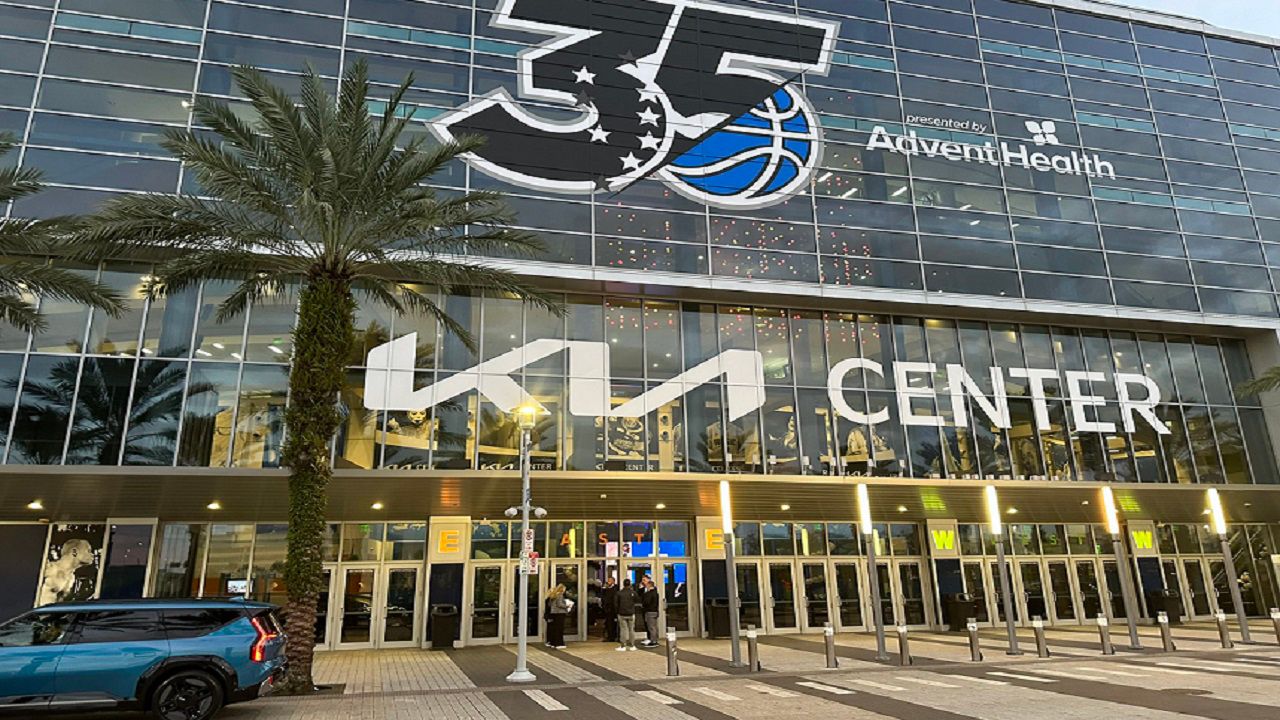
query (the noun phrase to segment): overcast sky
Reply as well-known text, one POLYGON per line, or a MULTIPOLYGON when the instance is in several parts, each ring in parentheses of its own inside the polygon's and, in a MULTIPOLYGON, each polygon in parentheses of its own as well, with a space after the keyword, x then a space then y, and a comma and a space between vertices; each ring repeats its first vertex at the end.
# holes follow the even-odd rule
POLYGON ((1117 0, 1123 4, 1198 18, 1221 27, 1280 37, 1280 4, 1275 0, 1117 0))

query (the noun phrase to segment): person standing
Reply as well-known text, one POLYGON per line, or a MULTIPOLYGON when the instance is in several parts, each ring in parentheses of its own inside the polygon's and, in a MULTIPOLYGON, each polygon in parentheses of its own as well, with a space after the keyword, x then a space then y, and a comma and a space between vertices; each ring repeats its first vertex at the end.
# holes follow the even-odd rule
POLYGON ((566 588, 563 584, 559 584, 548 593, 547 606, 547 644, 556 649, 562 649, 566 647, 564 639, 564 632, 568 612, 572 609, 572 602, 565 596, 566 588))
POLYGON ((604 642, 617 642, 619 638, 618 633, 618 606, 617 599, 619 590, 616 578, 611 575, 607 579, 601 593, 601 608, 604 618, 604 642))
POLYGON ((640 595, 646 638, 643 644, 647 647, 658 647, 658 627, 659 599, 656 585, 651 577, 647 575, 642 579, 642 587, 640 595))
POLYGON ((634 625, 637 606, 640 601, 637 593, 629 579, 624 579, 617 595, 617 618, 619 629, 619 644, 618 651, 632 651, 636 650, 634 625))

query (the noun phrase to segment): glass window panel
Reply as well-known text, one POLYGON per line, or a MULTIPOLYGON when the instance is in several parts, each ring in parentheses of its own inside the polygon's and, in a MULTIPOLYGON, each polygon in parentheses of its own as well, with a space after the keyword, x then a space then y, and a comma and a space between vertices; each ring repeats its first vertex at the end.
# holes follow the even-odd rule
POLYGON ((288 391, 288 369, 284 367, 246 365, 243 375, 235 423, 233 465, 240 467, 268 468, 279 466, 283 442, 285 405, 288 391))
POLYGON ((665 557, 684 557, 692 555, 690 541, 690 527, 687 521, 660 521, 658 525, 659 555, 665 557))
POLYGON ((204 575, 202 595, 206 597, 244 595, 249 579, 250 568, 249 564, 255 532, 254 524, 215 524, 210 527, 206 566, 204 575))
POLYGON ((136 361, 91 357, 86 359, 82 367, 70 444, 65 462, 71 464, 114 465, 118 464, 136 361))
POLYGON ((578 558, 584 556, 584 551, 586 535, 585 522, 551 522, 549 526, 551 545, 551 556, 557 558, 578 558))
POLYGON ((158 553, 152 571, 151 596, 159 598, 182 598, 197 597, 200 591, 208 526, 204 524, 178 523, 166 523, 161 526, 157 535, 158 553))
POLYGON ((587 531, 591 539, 587 549, 592 557, 620 557, 620 527, 618 522, 592 522, 587 524, 587 531))
POLYGON ((821 523, 795 523, 794 527, 795 539, 795 554, 805 556, 820 556, 827 554, 827 547, 825 526, 821 523))
POLYGON ((795 554, 795 550, 792 523, 762 523, 762 530, 763 550, 765 555, 777 556, 795 554))
POLYGON ((893 556, 914 556, 923 554, 920 532, 920 527, 913 523, 894 523, 889 526, 891 548, 893 556))
POLYGON ((339 397, 340 424, 337 430, 335 468, 352 468, 371 469, 377 467, 379 461, 378 432, 380 428, 382 414, 366 408, 364 394, 365 372, 358 370, 349 370, 339 397))
POLYGON ((734 533, 735 549, 740 556, 755 556, 761 554, 761 531, 759 523, 744 523, 740 522, 734 524, 734 533))
POLYGON ((29 358, 18 406, 7 462, 11 464, 61 464, 69 417, 69 409, 66 399, 74 396, 75 386, 80 363, 78 358, 33 355, 29 358))
POLYGON ((242 346, 245 319, 242 315, 220 322, 215 319, 219 308, 234 290, 237 284, 227 281, 210 281, 204 285, 197 317, 195 340, 195 356, 199 359, 225 360, 230 359, 243 360, 242 346))
POLYGON ((859 531, 856 525, 852 523, 827 523, 827 535, 831 556, 852 556, 861 554, 859 531))
POLYGON ((386 536, 387 544, 384 550, 383 560, 395 561, 426 560, 426 547, 427 527, 426 523, 388 523, 386 530, 386 536))
POLYGON ((339 559, 344 562, 359 561, 377 561, 382 558, 385 542, 385 526, 381 523, 344 523, 342 529, 341 547, 339 559))
POLYGON ((256 532, 253 553, 251 588, 251 598, 260 601, 281 604, 287 601, 287 589, 284 578, 286 557, 288 526, 284 524, 259 524, 256 528, 256 532))
POLYGON ((181 438, 178 453, 178 464, 188 466, 223 467, 228 462, 233 432, 233 418, 237 402, 236 392, 239 370, 237 365, 229 363, 193 363, 190 374, 188 395, 183 413, 181 438))
POLYGON ((508 557, 508 541, 509 523, 501 521, 477 522, 472 524, 471 555, 472 559, 503 559, 508 557))

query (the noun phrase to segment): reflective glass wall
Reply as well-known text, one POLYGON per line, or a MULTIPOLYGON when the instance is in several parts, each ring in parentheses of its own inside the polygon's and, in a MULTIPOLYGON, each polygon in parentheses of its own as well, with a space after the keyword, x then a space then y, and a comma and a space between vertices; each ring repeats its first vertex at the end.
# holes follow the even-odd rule
MULTIPOLYGON (((727 417, 726 397, 755 390, 723 382, 684 382, 676 396, 641 417, 586 417, 568 413, 568 358, 563 351, 528 364, 512 376, 549 411, 534 432, 536 469, 956 477, 1048 478, 1132 482, 1278 482, 1259 400, 1232 391, 1251 371, 1242 340, 1054 326, 651 300, 622 296, 567 296, 564 319, 501 296, 451 296, 439 299, 445 310, 478 339, 474 351, 424 317, 393 317, 380 307, 361 306, 333 457, 338 468, 513 469, 518 432, 510 418, 476 390, 421 410, 386 412, 366 409, 364 364, 368 350, 392 338, 417 333, 415 385, 422 388, 542 338, 607 343, 610 358, 609 403, 615 408, 676 378, 689 369, 733 349, 759 353, 765 385, 761 405, 740 417, 727 417), (1144 375, 1160 389, 1163 401, 1150 412, 1168 432, 1136 413, 1122 413, 1117 373, 1144 375), (977 397, 996 398, 991 367, 1002 367, 1001 388, 1008 398, 1008 427, 994 422, 977 397), (875 362, 883 372, 857 369, 839 375, 837 396, 847 408, 833 407, 828 385, 832 368, 848 359, 875 362), (956 405, 948 364, 961 365, 971 380, 956 405), (1082 376, 1080 392, 1094 399, 1084 410, 1071 401, 1068 378, 1082 376), (934 363, 938 372, 894 373, 904 363, 934 363), (1042 382, 1014 376, 1012 367, 1044 370, 1042 382), (871 424, 849 421, 849 411, 876 416, 871 424), (1095 433, 1088 423, 1109 423, 1115 430, 1095 433)), ((218 283, 149 304, 137 297, 146 269, 110 266, 96 273, 134 298, 123 317, 107 318, 78 306, 47 305, 50 329, 33 337, 0 328, 0 426, 7 463, 276 467, 283 444, 293 305, 262 304, 228 324, 211 320, 228 287, 218 283)), ((1131 385, 1126 394, 1141 401, 1143 390, 1131 385)))
MULTIPOLYGON (((677 195, 656 181, 639 182, 618 193, 566 197, 512 186, 458 163, 435 180, 443 187, 510 190, 520 223, 543 234, 553 263, 624 269, 1274 317, 1280 255, 1280 72, 1274 48, 1034 4, 1003 0, 719 0, 734 5, 840 23, 831 71, 795 81, 821 117, 826 147, 812 184, 786 202, 757 211, 714 209, 677 195), (877 126, 896 136, 913 132, 928 143, 999 144, 1097 156, 1114 167, 1115 176, 1093 177, 867 148, 877 126)), ((16 159, 44 172, 53 189, 17 202, 12 212, 35 216, 87 211, 118 192, 199 190, 158 145, 164 131, 188 126, 194 94, 237 101, 230 74, 236 64, 255 64, 294 91, 305 62, 332 80, 355 58, 369 62, 375 111, 409 71, 417 75, 407 99, 418 136, 440 115, 494 89, 517 90, 517 53, 546 41, 548 36, 491 27, 497 0, 317 0, 251 4, 230 0, 117 1, 33 0, 0 3, 0 127, 24 143, 16 159)), ((533 105, 551 118, 567 109, 533 105)))

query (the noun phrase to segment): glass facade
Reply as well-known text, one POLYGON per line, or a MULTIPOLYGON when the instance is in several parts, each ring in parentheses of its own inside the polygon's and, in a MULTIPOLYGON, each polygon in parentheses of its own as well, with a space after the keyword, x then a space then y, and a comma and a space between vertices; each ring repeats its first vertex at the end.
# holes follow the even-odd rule
MULTIPOLYGON (((746 211, 717 210, 677 195, 655 180, 576 199, 517 188, 458 163, 436 179, 443 187, 511 190, 519 222, 544 236, 554 264, 844 286, 869 287, 1265 317, 1277 316, 1275 276, 1280 268, 1280 70, 1274 48, 1042 5, 1004 0, 793 0, 724 0, 728 4, 840 23, 833 62, 826 76, 811 74, 794 81, 819 114, 825 135, 824 157, 808 188, 772 208, 746 211), (914 134, 926 149, 943 142, 970 148, 1004 144, 1096 159, 1111 171, 1087 174, 872 147, 877 127, 895 138, 914 134)), ((292 89, 305 62, 330 79, 356 58, 368 61, 375 86, 372 110, 410 70, 417 75, 407 111, 424 124, 490 90, 516 87, 517 53, 547 38, 491 26, 496 0, 325 0, 254 5, 226 0, 174 0, 165 3, 32 0, 0 4, 0 128, 23 140, 18 160, 43 170, 54 188, 16 203, 12 213, 37 216, 87 211, 117 192, 199 190, 157 144, 165 129, 188 127, 195 93, 237 102, 229 73, 239 63, 258 65, 292 89)), ((65 341, 53 327, 41 349, 59 351, 65 341)), ((84 341, 99 342, 115 332, 109 322, 84 341)), ((270 346, 249 344, 244 352, 270 353, 270 346)), ((566 108, 536 107, 553 119, 566 108)), ((256 462, 257 450, 234 461, 256 462)))

